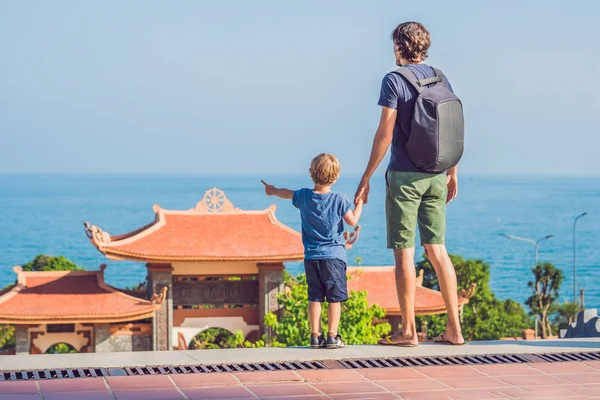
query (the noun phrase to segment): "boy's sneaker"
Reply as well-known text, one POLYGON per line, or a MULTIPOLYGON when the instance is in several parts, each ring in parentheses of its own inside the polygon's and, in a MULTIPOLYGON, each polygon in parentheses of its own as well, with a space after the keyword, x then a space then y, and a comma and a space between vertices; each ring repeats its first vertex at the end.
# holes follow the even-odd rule
POLYGON ((342 338, 339 334, 333 335, 328 334, 326 345, 327 348, 332 349, 342 348, 346 346, 346 345, 342 338))
POLYGON ((327 342, 323 334, 318 335, 316 334, 311 334, 310 343, 310 348, 321 348, 326 347, 327 342))

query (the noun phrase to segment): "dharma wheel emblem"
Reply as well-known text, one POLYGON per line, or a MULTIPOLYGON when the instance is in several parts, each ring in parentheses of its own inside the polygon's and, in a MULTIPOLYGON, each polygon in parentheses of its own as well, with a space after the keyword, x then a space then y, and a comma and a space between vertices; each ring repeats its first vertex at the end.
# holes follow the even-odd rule
POLYGON ((234 208, 232 203, 227 199, 224 192, 215 187, 211 189, 206 191, 204 197, 201 201, 197 203, 196 207, 189 211, 208 212, 224 212, 235 211, 239 210, 234 208))

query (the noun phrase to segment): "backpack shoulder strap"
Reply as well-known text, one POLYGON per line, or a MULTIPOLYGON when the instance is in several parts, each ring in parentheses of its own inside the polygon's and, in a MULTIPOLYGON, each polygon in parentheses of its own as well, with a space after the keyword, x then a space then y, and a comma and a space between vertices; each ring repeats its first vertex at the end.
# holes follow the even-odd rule
POLYGON ((424 88, 431 84, 435 84, 443 81, 444 77, 440 70, 434 69, 436 76, 434 77, 421 80, 418 80, 414 74, 407 68, 402 67, 393 72, 395 72, 403 76, 417 91, 419 93, 423 92, 424 88))
POLYGON ((434 67, 432 67, 437 77, 440 78, 442 83, 444 83, 445 86, 447 86, 447 80, 445 76, 442 71, 434 67))
POLYGON ((420 85, 418 80, 414 74, 407 68, 401 67, 394 71, 394 72, 400 75, 406 79, 417 91, 419 93, 423 92, 423 87, 420 85))

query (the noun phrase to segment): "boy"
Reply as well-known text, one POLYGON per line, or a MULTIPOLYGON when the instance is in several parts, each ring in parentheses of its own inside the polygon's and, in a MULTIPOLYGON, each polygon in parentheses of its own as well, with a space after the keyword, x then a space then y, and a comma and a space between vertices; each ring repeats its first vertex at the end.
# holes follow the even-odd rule
POLYGON ((351 210, 352 204, 344 195, 332 192, 331 187, 339 177, 340 165, 336 157, 330 154, 321 153, 312 160, 309 171, 314 184, 314 189, 305 188, 298 190, 280 189, 261 181, 264 185, 266 194, 292 200, 293 205, 300 210, 302 225, 302 239, 305 251, 305 270, 308 287, 308 314, 311 331, 310 348, 340 348, 345 347, 344 339, 337 333, 341 315, 341 302, 348 300, 346 269, 346 250, 343 235, 343 221, 352 226, 356 225, 362 212, 362 200, 351 210), (328 333, 326 339, 320 329, 321 303, 326 300, 328 304, 328 333))

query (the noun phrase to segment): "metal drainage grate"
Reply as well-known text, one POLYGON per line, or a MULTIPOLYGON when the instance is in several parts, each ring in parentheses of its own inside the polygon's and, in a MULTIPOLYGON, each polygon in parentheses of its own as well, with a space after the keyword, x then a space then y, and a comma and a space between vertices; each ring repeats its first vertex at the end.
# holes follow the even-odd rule
POLYGON ((85 378, 90 377, 95 377, 110 376, 107 370, 103 368, 85 368, 83 369, 68 369, 46 370, 10 371, 12 372, 0 372, 0 381, 36 380, 53 379, 85 378))
POLYGON ((600 361, 600 352, 585 352, 583 353, 565 353, 543 354, 538 354, 537 356, 545 361, 550 362, 561 362, 584 361, 600 361))
POLYGON ((124 368, 126 375, 143 375, 166 374, 181 374, 204 373, 233 372, 275 371, 302 370, 315 370, 328 368, 323 363, 316 361, 311 361, 307 362, 295 362, 273 363, 254 363, 232 364, 212 364, 192 366, 177 366, 173 367, 165 366, 151 366, 124 368))
POLYGON ((229 372, 278 371, 334 369, 352 369, 406 367, 446 366, 461 365, 508 364, 543 362, 594 361, 600 361, 600 352, 584 352, 582 353, 563 353, 541 354, 454 356, 409 357, 403 358, 372 358, 297 362, 282 362, 195 365, 185 366, 145 366, 121 368, 92 368, 16 371, 0 372, 0 381, 41 380, 117 376, 187 374, 199 374, 229 372))
POLYGON ((342 360, 338 361, 346 368, 354 369, 371 368, 402 367, 450 366, 457 365, 505 364, 527 363, 532 361, 522 355, 482 355, 478 356, 450 356, 442 357, 438 356, 426 357, 402 358, 376 358, 364 359, 342 360))

